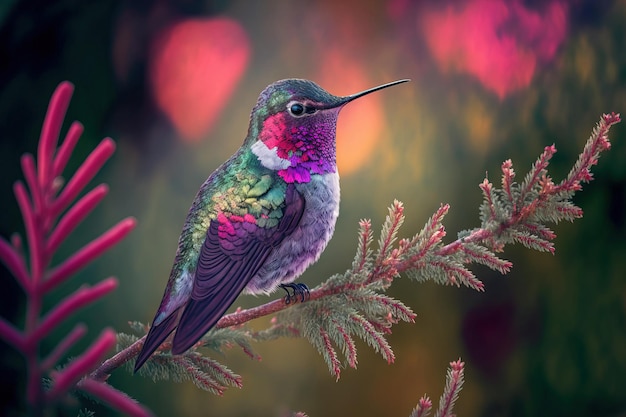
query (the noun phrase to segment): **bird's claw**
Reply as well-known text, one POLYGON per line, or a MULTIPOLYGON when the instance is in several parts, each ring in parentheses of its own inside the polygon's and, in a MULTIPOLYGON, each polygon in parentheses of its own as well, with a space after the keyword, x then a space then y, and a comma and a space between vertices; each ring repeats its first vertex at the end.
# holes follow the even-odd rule
POLYGON ((285 300, 285 304, 290 304, 293 302, 297 302, 299 297, 301 302, 303 302, 310 297, 310 292, 308 288, 305 284, 301 283, 290 283, 288 284, 280 284, 280 287, 284 289, 287 293, 285 300), (290 293, 289 289, 290 289, 294 292, 290 293))

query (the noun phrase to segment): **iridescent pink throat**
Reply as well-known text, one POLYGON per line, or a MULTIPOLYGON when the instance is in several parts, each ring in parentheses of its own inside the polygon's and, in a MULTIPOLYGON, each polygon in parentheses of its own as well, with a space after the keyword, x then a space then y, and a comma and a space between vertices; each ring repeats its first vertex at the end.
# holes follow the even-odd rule
POLYGON ((289 166, 277 172, 288 183, 306 183, 310 181, 312 174, 320 174, 332 173, 336 171, 335 133, 336 129, 336 114, 329 114, 327 118, 317 116, 308 123, 287 125, 286 117, 291 117, 283 113, 278 113, 267 118, 264 122, 259 138, 270 150, 275 148, 277 157, 289 162, 289 166))

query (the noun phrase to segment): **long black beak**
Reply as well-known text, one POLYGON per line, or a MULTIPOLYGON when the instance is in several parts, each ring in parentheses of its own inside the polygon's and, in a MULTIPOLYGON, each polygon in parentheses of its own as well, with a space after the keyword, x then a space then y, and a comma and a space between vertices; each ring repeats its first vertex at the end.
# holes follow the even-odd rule
POLYGON ((356 99, 379 90, 399 84, 411 81, 408 79, 402 79, 388 83, 371 88, 358 93, 343 97, 339 97, 339 101, 334 103, 330 106, 326 107, 326 109, 339 107, 344 105, 356 99))

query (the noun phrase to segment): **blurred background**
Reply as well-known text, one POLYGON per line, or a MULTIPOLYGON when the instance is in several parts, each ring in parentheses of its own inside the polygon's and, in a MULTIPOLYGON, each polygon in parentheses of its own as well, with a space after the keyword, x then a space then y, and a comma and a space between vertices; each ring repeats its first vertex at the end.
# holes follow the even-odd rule
MULTIPOLYGON (((120 279, 119 290, 74 317, 89 324, 89 338, 71 354, 77 354, 106 326, 129 333, 128 320, 150 321, 161 299, 181 227, 191 201, 203 180, 239 147, 245 136, 250 111, 263 87, 280 78, 309 78, 336 95, 348 94, 403 77, 413 81, 372 95, 346 107, 340 116, 337 145, 342 187, 341 211, 335 235, 324 255, 300 280, 311 286, 349 267, 355 251, 358 219, 371 218, 377 232, 394 197, 405 203, 404 238, 415 234, 441 203, 452 204, 445 222, 450 242, 458 231, 478 226, 479 184, 486 174, 498 185, 501 161, 511 157, 520 179, 547 144, 559 148, 549 170, 557 182, 568 173, 601 113, 626 110, 626 1, 564 0, 367 1, 267 2, 191 0, 1 1, 0 8, 0 232, 4 239, 23 228, 11 186, 21 176, 19 156, 35 150, 48 99, 59 82, 69 79, 76 87, 65 125, 79 119, 86 129, 66 173, 70 174, 104 136, 114 137, 119 148, 94 182, 108 182, 111 194, 59 251, 57 262, 125 216, 136 216, 139 225, 126 240, 83 271, 46 301, 48 307, 77 285, 114 275, 120 279)), ((602 157, 594 172, 595 180, 574 198, 586 214, 580 221, 556 225, 556 255, 533 252, 522 247, 507 247, 503 255, 515 265, 506 277, 480 267, 472 268, 487 286, 484 292, 397 280, 389 291, 417 312, 416 324, 398 324, 389 339, 398 359, 390 366, 365 345, 359 344, 359 369, 345 369, 337 383, 314 348, 302 340, 289 339, 254 345, 263 360, 259 363, 234 348, 218 359, 243 376, 244 386, 217 398, 188 383, 153 382, 119 369, 109 381, 162 416, 281 416, 298 409, 313 416, 408 416, 424 392, 436 401, 442 392, 447 363, 460 357, 466 362, 466 384, 455 409, 459 416, 626 416, 626 241, 626 128, 622 123, 610 133, 614 148, 602 157)), ((0 409, 3 415, 18 415, 23 408, 24 366, 21 356, 0 342, 0 409)), ((0 314, 15 323, 23 321, 24 303, 22 291, 1 266, 0 314)), ((251 307, 281 295, 270 297, 240 296, 234 306, 251 307)), ((67 323, 45 341, 48 351, 73 324, 67 323)), ((108 409, 86 402, 100 416, 116 415, 108 409)), ((77 415, 70 403, 59 415, 77 415)), ((252 325, 261 329, 268 322, 260 319, 252 325)))

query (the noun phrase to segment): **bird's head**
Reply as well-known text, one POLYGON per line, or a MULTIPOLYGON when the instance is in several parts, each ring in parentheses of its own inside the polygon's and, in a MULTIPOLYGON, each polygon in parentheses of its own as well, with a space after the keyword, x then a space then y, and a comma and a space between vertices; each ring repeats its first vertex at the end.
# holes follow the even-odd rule
POLYGON ((287 79, 273 83, 264 89, 252 111, 248 135, 246 142, 264 167, 279 171, 279 175, 288 182, 309 182, 311 174, 323 174, 336 171, 336 126, 338 115, 344 105, 369 93, 407 81, 401 80, 379 86, 351 95, 343 97, 332 95, 312 81, 300 79, 287 79))

